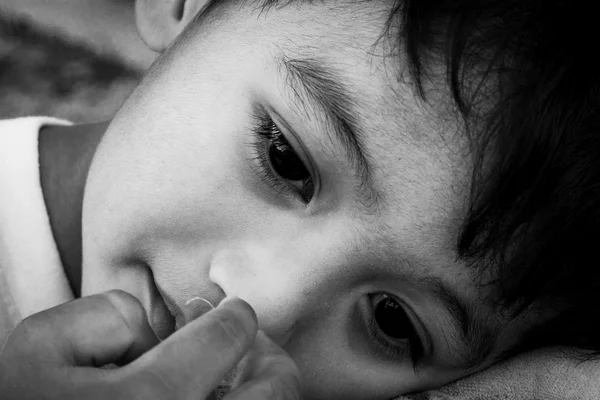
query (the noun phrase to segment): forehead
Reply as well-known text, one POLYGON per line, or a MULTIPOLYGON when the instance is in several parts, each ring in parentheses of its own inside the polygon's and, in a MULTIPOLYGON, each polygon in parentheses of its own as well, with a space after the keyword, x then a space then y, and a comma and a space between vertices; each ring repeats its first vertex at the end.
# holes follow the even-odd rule
MULTIPOLYGON (((428 103, 423 102, 415 93, 402 49, 392 25, 388 36, 385 31, 393 2, 355 1, 317 2, 295 1, 274 2, 254 1, 223 2, 213 11, 217 23, 213 25, 222 43, 231 43, 232 52, 245 46, 266 54, 274 62, 283 55, 289 59, 317 59, 335 73, 354 99, 352 110, 363 134, 364 149, 372 166, 372 181, 381 197, 380 217, 372 220, 374 228, 393 248, 402 242, 402 252, 411 251, 423 256, 423 264, 430 264, 433 258, 447 262, 454 258, 454 247, 458 227, 465 210, 469 167, 465 141, 449 107, 440 85, 428 85, 428 103)), ((202 31, 204 24, 197 23, 198 36, 206 37, 202 31)))

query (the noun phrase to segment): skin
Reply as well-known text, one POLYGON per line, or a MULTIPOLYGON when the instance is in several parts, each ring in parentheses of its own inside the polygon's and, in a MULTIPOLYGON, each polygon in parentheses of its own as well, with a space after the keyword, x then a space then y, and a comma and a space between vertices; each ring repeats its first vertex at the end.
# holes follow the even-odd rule
MULTIPOLYGON (((475 283, 468 267, 457 261, 454 246, 467 204, 470 170, 464 151, 467 143, 449 117, 442 97, 426 104, 416 99, 411 82, 394 78, 404 62, 389 55, 389 42, 379 40, 388 11, 383 4, 340 2, 345 7, 316 3, 270 10, 262 15, 249 3, 231 1, 215 10, 216 19, 206 18, 184 33, 183 39, 156 64, 109 125, 45 128, 41 137, 42 184, 59 250, 76 292, 88 295, 118 288, 135 295, 145 307, 152 328, 158 332, 169 331, 172 321, 164 318, 163 298, 171 298, 170 311, 185 308, 185 301, 194 296, 237 296, 247 301, 257 313, 259 328, 285 350, 300 368, 306 398, 382 399, 440 386, 491 365, 493 356, 515 342, 526 327, 518 321, 505 321, 482 301, 486 295, 475 283), (281 49, 291 56, 317 56, 337 70, 353 93, 360 94, 359 118, 368 134, 364 144, 372 162, 372 179, 380 201, 376 210, 367 208, 356 193, 358 183, 339 142, 333 141, 310 105, 305 116, 273 58, 281 49), (251 146, 253 121, 248 113, 257 105, 271 111, 284 135, 316 178, 317 190, 309 205, 291 192, 281 193, 258 176, 251 146), (368 293, 390 293, 407 306, 428 349, 417 374, 406 356, 383 356, 366 332, 362 316, 369 317, 368 293), (415 278, 439 277, 472 305, 472 310, 497 328, 495 350, 477 369, 456 362, 460 347, 457 323, 429 290, 415 284, 415 278), (81 289, 77 286, 80 261, 82 265, 81 289), (76 134, 81 138, 74 144, 67 139, 76 134), (58 179, 61 185, 47 184, 58 179)), ((199 2, 185 2, 186 9, 199 10, 199 2)))

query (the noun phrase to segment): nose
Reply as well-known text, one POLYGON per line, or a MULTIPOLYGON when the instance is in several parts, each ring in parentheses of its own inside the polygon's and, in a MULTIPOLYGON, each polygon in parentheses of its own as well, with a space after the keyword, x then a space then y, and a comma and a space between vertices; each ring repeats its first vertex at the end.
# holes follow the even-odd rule
POLYGON ((286 265, 279 265, 269 253, 260 249, 244 250, 226 250, 215 255, 211 261, 209 276, 214 283, 220 286, 227 296, 236 296, 248 302, 256 312, 259 326, 275 343, 284 348, 292 336, 298 323, 311 309, 311 291, 316 289, 316 280, 310 278, 310 274, 301 273, 302 268, 286 262, 286 265))

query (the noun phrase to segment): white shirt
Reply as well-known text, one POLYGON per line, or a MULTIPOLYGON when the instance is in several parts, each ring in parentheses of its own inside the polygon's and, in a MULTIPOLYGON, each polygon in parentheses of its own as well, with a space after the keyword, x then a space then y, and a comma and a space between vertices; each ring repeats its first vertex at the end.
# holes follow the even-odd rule
POLYGON ((46 125, 69 125, 69 122, 52 118, 38 117, 30 117, 11 120, 0 121, 0 348, 13 327, 24 318, 41 311, 74 299, 52 233, 40 181, 38 139, 40 128, 46 125))

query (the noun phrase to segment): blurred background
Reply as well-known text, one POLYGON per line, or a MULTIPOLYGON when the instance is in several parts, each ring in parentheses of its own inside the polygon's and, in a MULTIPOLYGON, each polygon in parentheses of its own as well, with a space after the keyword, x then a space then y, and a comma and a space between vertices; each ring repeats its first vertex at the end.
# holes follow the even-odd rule
POLYGON ((148 68, 157 55, 146 47, 137 34, 135 26, 133 0, 0 0, 0 119, 34 115, 45 115, 68 119, 77 123, 92 122, 109 118, 113 115, 136 84, 144 70, 148 68))

